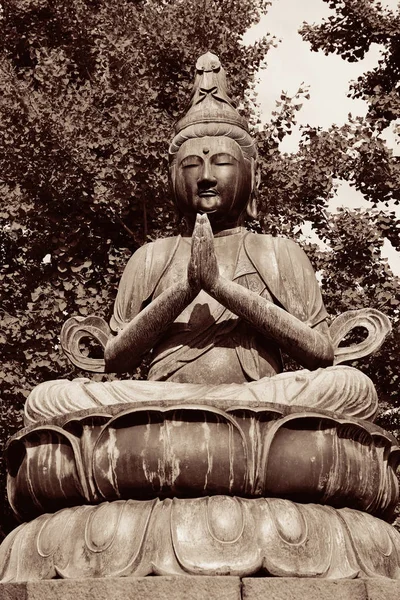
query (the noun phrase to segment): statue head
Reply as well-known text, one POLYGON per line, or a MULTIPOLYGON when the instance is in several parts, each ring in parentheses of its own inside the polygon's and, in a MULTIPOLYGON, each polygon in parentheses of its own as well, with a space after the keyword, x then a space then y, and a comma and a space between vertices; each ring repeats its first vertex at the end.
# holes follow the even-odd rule
POLYGON ((197 211, 207 213, 214 228, 222 229, 234 226, 240 222, 245 213, 254 218, 256 214, 256 209, 254 196, 255 168, 257 154, 254 141, 249 134, 246 121, 241 117, 227 96, 225 72, 216 56, 208 52, 197 60, 196 75, 190 106, 185 116, 176 123, 175 134, 169 149, 170 177, 175 202, 179 212, 189 223, 194 222, 197 211))

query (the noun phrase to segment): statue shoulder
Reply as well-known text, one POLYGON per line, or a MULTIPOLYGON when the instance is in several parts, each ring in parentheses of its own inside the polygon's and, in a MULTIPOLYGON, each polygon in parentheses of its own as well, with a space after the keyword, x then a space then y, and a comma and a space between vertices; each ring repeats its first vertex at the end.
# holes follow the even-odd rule
POLYGON ((111 323, 111 328, 120 327, 136 315, 151 296, 160 279, 172 260, 180 241, 180 236, 161 239, 145 244, 135 251, 126 265, 119 284, 117 296, 114 306, 114 314, 111 323))
POLYGON ((145 274, 156 274, 159 270, 163 271, 165 267, 172 259, 181 238, 181 236, 175 236, 173 237, 158 239, 152 242, 146 243, 133 253, 126 266, 123 277, 127 275, 129 278, 140 273, 145 274))
POLYGON ((245 245, 250 257, 255 259, 260 264, 275 258, 279 266, 285 266, 285 262, 288 260, 291 262, 301 262, 304 267, 313 269, 306 254, 299 244, 290 238, 272 236, 271 234, 257 234, 247 233, 245 240, 245 245))
POLYGON ((312 327, 326 318, 327 314, 323 304, 321 294, 314 270, 303 249, 293 239, 274 237, 270 235, 248 234, 245 238, 245 248, 248 256, 274 298, 289 312, 312 327))

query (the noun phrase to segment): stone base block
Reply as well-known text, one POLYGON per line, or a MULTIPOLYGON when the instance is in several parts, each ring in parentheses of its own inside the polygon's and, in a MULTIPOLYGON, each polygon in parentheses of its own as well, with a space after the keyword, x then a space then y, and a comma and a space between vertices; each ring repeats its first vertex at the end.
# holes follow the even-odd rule
POLYGON ((242 582, 241 600, 400 600, 400 582, 384 578, 343 580, 332 580, 293 578, 245 578, 242 582))
POLYGON ((173 600, 206 600, 215 598, 217 600, 241 600, 241 583, 238 577, 166 576, 161 577, 105 578, 73 580, 47 580, 16 584, 0 584, 0 600, 173 600))
POLYGON ((398 600, 400 596, 400 582, 384 578, 328 581, 320 579, 282 578, 245 578, 241 580, 237 577, 171 576, 151 577, 104 578, 73 580, 45 580, 36 582, 0 584, 0 600, 218 600, 398 600))

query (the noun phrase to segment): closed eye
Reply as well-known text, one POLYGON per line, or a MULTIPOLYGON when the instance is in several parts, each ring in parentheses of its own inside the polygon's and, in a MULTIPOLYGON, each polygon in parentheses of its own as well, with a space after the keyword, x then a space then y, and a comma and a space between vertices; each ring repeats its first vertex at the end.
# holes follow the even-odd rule
POLYGON ((229 166, 233 165, 237 162, 234 157, 228 154, 222 153, 215 155, 213 162, 215 165, 220 166, 229 166))
POLYGON ((185 158, 181 161, 181 166, 183 169, 197 167, 201 166, 202 162, 202 161, 199 157, 193 156, 189 156, 185 158))

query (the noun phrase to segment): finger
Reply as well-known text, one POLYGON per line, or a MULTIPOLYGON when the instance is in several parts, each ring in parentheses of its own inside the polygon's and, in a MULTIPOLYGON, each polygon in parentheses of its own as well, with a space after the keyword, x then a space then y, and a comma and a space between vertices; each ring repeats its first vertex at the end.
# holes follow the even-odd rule
POLYGON ((204 242, 205 247, 206 245, 207 251, 207 252, 212 253, 214 253, 214 237, 212 229, 208 219, 203 222, 202 227, 202 235, 204 242))
POLYGON ((194 227, 193 229, 192 238, 198 235, 199 235, 199 231, 201 227, 201 218, 200 220, 201 215, 197 214, 194 227))
POLYGON ((204 237, 204 221, 203 216, 205 215, 200 215, 200 217, 197 230, 200 241, 202 241, 204 237))
POLYGON ((203 214, 202 217, 203 217, 202 222, 204 226, 212 231, 211 225, 207 214, 203 214))
POLYGON ((208 220, 207 214, 203 213, 199 215, 201 223, 203 223, 208 220))
POLYGON ((204 214, 200 215, 199 223, 201 228, 202 235, 206 236, 207 237, 213 237, 213 234, 210 222, 208 217, 207 214, 204 214))
POLYGON ((211 226, 207 215, 205 214, 202 216, 204 217, 202 221, 202 236, 206 238, 208 240, 211 238, 209 237, 213 238, 213 234, 211 226))
POLYGON ((192 260, 196 258, 199 252, 201 243, 201 236, 199 232, 197 232, 192 236, 191 253, 191 258, 192 260))

